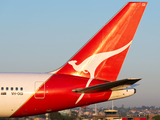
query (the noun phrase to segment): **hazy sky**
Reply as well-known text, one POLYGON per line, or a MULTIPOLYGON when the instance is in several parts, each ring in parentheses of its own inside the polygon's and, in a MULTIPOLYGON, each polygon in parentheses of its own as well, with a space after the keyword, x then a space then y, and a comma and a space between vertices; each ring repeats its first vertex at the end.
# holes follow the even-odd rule
MULTIPOLYGON (((64 0, 22 0, 12 0, 4 1, 0 0, 0 72, 45 72, 52 71, 62 66, 68 60, 108 21, 129 1, 127 0, 94 0, 90 1, 82 0, 78 1, 72 0, 62 1, 64 0)), ((137 84, 141 84, 135 88, 137 88, 137 93, 130 97, 118 100, 115 100, 114 105, 118 106, 122 106, 123 103, 125 107, 143 106, 141 105, 150 106, 155 105, 156 107, 160 107, 160 36, 160 0, 147 0, 148 4, 142 18, 132 44, 126 58, 120 73, 118 79, 129 78, 144 78, 137 84)), ((104 106, 105 103, 98 104, 98 106, 104 106)))

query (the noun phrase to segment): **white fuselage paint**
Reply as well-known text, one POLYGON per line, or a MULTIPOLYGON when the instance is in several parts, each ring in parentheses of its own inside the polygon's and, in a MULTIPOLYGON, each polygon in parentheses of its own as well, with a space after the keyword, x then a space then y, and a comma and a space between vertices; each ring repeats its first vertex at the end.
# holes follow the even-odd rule
MULTIPOLYGON (((54 74, 47 73, 43 74, 21 73, 0 73, 0 116, 3 117, 9 117, 19 109, 30 97, 34 94, 37 89, 36 87, 35 89, 35 83, 37 82, 41 82, 42 84, 54 74), (10 89, 13 87, 13 90, 10 89), (8 88, 8 90, 5 89, 8 88), (18 90, 15 89, 18 88, 18 90), (24 90, 21 90, 22 89, 24 90)), ((41 85, 40 83, 40 85, 39 88, 41 85)))

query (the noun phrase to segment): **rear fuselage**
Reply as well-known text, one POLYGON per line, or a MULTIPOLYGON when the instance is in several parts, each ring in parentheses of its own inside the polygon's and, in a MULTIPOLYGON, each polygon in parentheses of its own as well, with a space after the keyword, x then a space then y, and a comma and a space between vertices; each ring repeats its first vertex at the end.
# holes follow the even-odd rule
MULTIPOLYGON (((45 113, 50 112, 57 111, 70 108, 87 105, 100 102, 114 99, 121 98, 134 94, 133 90, 128 94, 124 95, 122 90, 112 92, 111 90, 108 90, 104 92, 88 94, 85 94, 81 100, 77 105, 76 102, 78 98, 81 94, 73 92, 72 90, 74 89, 81 88, 85 88, 87 82, 89 78, 85 78, 81 77, 65 75, 51 74, 49 73, 41 74, 9 73, 1 73, 0 76, 0 88, 1 92, 0 97, 0 117, 17 117, 33 115, 45 113)), ((89 86, 105 83, 108 81, 97 80, 93 79, 93 80, 89 86)))

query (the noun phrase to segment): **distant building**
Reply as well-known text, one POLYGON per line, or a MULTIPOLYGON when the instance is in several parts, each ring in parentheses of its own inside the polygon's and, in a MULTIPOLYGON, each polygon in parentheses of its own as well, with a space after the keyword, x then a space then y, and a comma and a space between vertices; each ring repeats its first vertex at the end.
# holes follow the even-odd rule
POLYGON ((148 120, 152 120, 153 117, 157 115, 149 115, 148 118, 149 116, 148 120))
POLYGON ((95 115, 93 116, 93 120, 121 120, 120 116, 119 118, 118 110, 106 110, 104 111, 105 115, 95 115))
POLYGON ((94 115, 92 118, 92 120, 147 120, 147 118, 145 117, 120 117, 118 113, 118 110, 105 110, 104 113, 105 111, 105 115, 94 115))
POLYGON ((120 120, 122 118, 119 117, 118 110, 106 110, 104 111, 105 113, 105 120, 120 120))
POLYGON ((69 115, 70 113, 70 109, 65 109, 67 110, 58 111, 60 114, 66 116, 64 115, 69 115))

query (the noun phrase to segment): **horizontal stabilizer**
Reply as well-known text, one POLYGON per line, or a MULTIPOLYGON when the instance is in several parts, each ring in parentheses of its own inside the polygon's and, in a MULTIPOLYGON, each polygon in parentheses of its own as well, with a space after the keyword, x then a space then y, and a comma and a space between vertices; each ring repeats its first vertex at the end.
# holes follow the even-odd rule
POLYGON ((93 93, 102 92, 108 90, 113 90, 111 91, 120 90, 127 88, 133 84, 139 81, 140 80, 142 79, 140 78, 126 78, 128 79, 124 79, 112 82, 102 84, 91 86, 89 87, 76 89, 72 90, 73 92, 78 93, 93 93))

